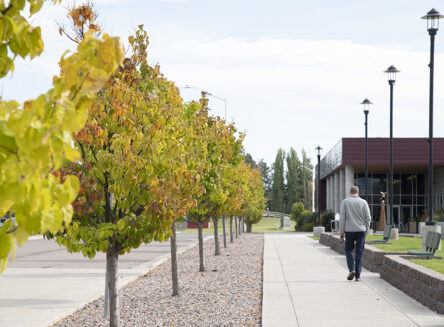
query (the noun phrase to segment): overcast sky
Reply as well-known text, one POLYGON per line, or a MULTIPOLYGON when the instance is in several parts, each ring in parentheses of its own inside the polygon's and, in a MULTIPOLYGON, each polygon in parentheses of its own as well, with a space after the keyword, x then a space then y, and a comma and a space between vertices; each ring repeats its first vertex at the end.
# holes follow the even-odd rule
MULTIPOLYGON (((292 146, 299 152, 304 147, 311 158, 315 159, 315 147, 319 145, 328 151, 343 137, 364 137, 364 116, 359 102, 368 97, 374 103, 369 116, 369 137, 389 137, 389 87, 383 70, 394 64, 400 71, 395 86, 394 117, 394 137, 428 137, 428 85, 429 39, 425 21, 419 19, 433 7, 444 13, 444 1, 434 0, 275 0, 271 1, 257 0, 97 0, 100 21, 108 34, 120 36, 125 43, 129 34, 140 24, 144 24, 150 36, 149 63, 159 63, 164 74, 179 86, 188 84, 227 99, 227 120, 234 119, 239 129, 247 132, 245 148, 256 159, 264 158, 271 165, 279 147, 288 150, 292 146)), ((51 86, 51 77, 58 73, 58 60, 66 49, 73 49, 73 44, 58 34, 55 21, 66 22, 66 12, 62 6, 46 3, 44 9, 30 21, 41 26, 45 44, 45 53, 31 62, 18 60, 14 74, 0 81, 0 91, 5 99, 26 100, 46 91, 51 86)), ((436 40, 435 77, 435 137, 444 137, 444 20, 436 40)), ((210 99, 210 107, 215 115, 224 116, 224 102, 217 99, 210 99)), ((180 89, 185 100, 197 99, 200 92, 190 89, 180 89)))

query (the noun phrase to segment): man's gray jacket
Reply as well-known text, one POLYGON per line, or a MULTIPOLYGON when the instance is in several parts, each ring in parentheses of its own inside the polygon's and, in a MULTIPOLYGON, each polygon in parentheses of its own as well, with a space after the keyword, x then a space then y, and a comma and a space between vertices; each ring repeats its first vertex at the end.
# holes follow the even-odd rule
POLYGON ((340 233, 342 234, 345 232, 358 232, 363 231, 365 232, 369 229, 370 225, 371 218, 369 206, 365 200, 356 195, 352 195, 342 201, 340 208, 340 233))

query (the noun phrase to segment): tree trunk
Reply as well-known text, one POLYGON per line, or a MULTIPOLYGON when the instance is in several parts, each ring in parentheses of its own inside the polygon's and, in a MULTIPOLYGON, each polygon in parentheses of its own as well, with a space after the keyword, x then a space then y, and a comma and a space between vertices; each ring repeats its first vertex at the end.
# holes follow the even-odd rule
POLYGON ((242 215, 240 218, 240 234, 243 234, 244 232, 244 219, 242 215))
POLYGON ((226 218, 224 214, 222 218, 223 228, 223 234, 224 248, 227 248, 226 232, 226 218))
POLYGON ((233 215, 230 215, 230 243, 233 243, 234 242, 233 231, 233 215))
POLYGON ((252 232, 252 223, 251 225, 250 220, 248 216, 246 220, 247 227, 247 231, 245 232, 250 233, 252 232))
POLYGON ((106 255, 106 268, 108 271, 108 278, 109 300, 109 327, 120 327, 120 317, 118 295, 118 254, 114 246, 114 245, 109 244, 106 255))
POLYGON ((200 272, 204 272, 205 270, 204 258, 203 239, 203 231, 202 233, 203 228, 203 224, 199 219, 197 226, 198 224, 198 232, 199 250, 199 265, 200 263, 199 270, 200 272))
POLYGON ((220 255, 219 237, 218 236, 218 218, 214 217, 212 217, 213 222, 214 226, 214 231, 215 249, 215 256, 220 255))
POLYGON ((172 294, 173 296, 177 296, 179 294, 178 277, 177 254, 176 231, 175 221, 173 221, 172 226, 172 237, 170 238, 171 258, 172 283, 172 294))
POLYGON ((238 218, 239 217, 235 216, 235 236, 237 240, 238 237, 238 218))

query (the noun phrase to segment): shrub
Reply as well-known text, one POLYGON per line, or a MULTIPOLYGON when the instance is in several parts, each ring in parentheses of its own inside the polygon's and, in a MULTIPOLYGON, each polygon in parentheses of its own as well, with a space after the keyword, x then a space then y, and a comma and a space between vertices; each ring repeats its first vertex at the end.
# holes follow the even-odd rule
POLYGON ((326 210, 321 213, 321 224, 324 228, 325 226, 325 231, 330 232, 331 230, 331 220, 334 220, 335 218, 335 213, 331 210, 326 210))
POLYGON ((310 211, 305 210, 304 205, 302 202, 297 202, 293 204, 292 209, 290 216, 290 219, 296 222, 297 223, 300 218, 309 212, 310 211))
POLYGON ((314 225, 313 223, 307 223, 302 226, 302 231, 305 232, 309 232, 313 231, 314 225))
MULTIPOLYGON (((315 221, 316 217, 316 213, 311 213, 313 212, 306 211, 305 214, 299 217, 296 223, 295 230, 298 231, 307 231, 305 230, 310 223, 313 228, 315 221)), ((312 230, 311 228, 310 232, 312 230)))

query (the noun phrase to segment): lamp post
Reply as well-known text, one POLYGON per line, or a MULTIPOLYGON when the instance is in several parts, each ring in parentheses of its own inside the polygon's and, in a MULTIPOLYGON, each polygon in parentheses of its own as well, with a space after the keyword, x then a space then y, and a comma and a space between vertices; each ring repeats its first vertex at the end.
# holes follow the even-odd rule
POLYGON ((393 87, 395 83, 396 79, 396 73, 401 72, 396 69, 392 64, 384 73, 388 73, 388 82, 390 86, 390 130, 389 153, 389 188, 388 193, 389 209, 390 217, 387 221, 387 224, 392 225, 394 224, 393 211, 393 87))
POLYGON ((317 164, 318 162, 317 171, 317 200, 318 220, 318 226, 321 226, 320 207, 320 160, 321 152, 322 148, 319 146, 316 148, 317 152, 317 164))
POLYGON ((433 179, 433 111, 434 67, 434 50, 435 36, 439 28, 439 19, 444 17, 444 16, 434 9, 431 9, 426 15, 421 18, 427 20, 427 26, 430 37, 430 61, 429 65, 430 71, 429 103, 429 138, 428 142, 429 160, 429 166, 428 171, 429 179, 428 202, 429 220, 429 224, 433 224, 433 179))
POLYGON ((182 88, 190 89, 194 89, 199 91, 205 94, 206 95, 208 95, 220 100, 224 101, 225 108, 224 109, 224 118, 226 121, 226 115, 227 103, 227 99, 225 98, 220 97, 215 95, 211 93, 189 85, 186 85, 182 88))
POLYGON ((372 103, 371 101, 366 98, 361 103, 363 106, 365 117, 365 198, 368 203, 368 115, 370 107, 372 103))

